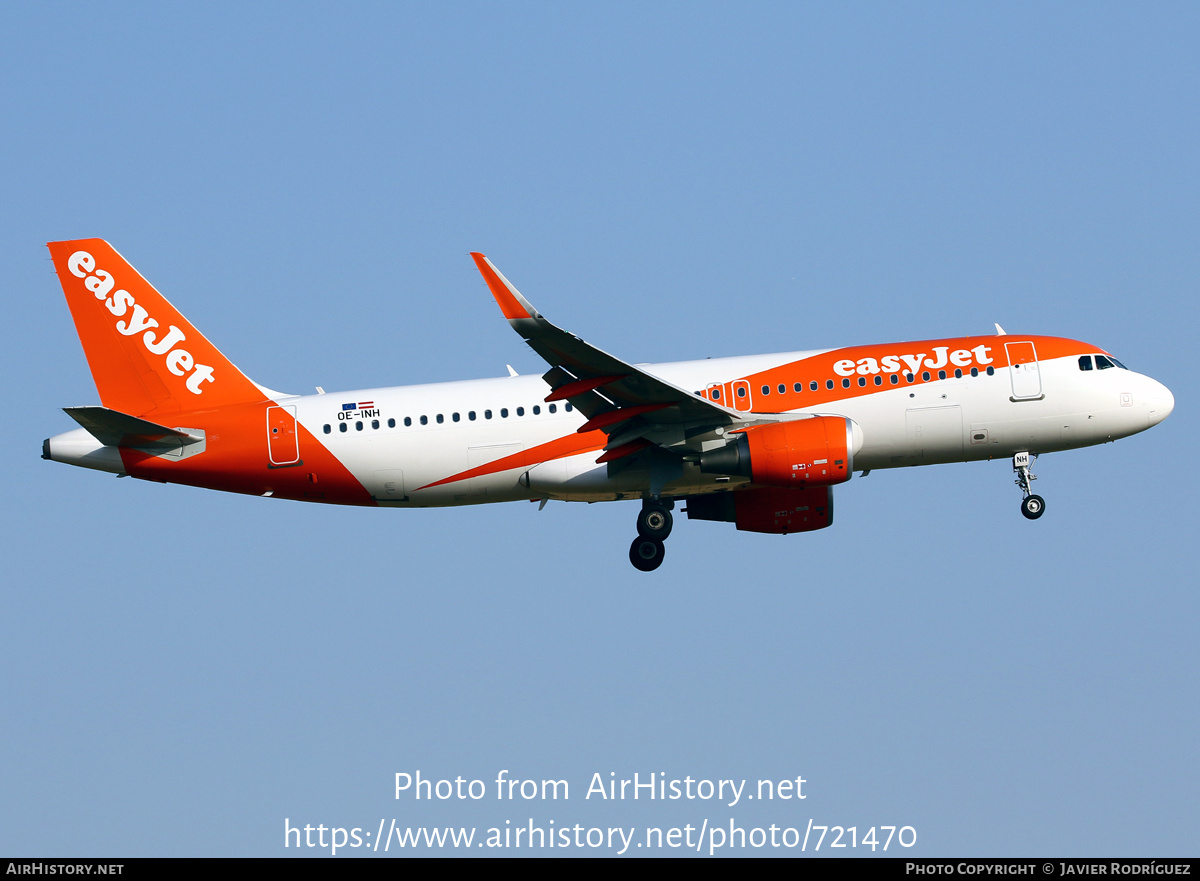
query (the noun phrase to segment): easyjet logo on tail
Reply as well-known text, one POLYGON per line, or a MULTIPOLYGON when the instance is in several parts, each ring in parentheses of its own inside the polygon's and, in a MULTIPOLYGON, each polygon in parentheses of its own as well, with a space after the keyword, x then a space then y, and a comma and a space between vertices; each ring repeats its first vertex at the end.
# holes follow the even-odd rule
POLYGON ((175 376, 187 376, 186 385, 190 392, 199 395, 203 393, 202 383, 214 381, 212 366, 196 363, 190 351, 177 347, 187 339, 184 332, 174 325, 170 325, 165 333, 154 330, 159 324, 129 292, 123 289, 113 290, 117 284, 109 272, 97 268, 95 258, 88 251, 75 251, 68 259, 67 267, 73 275, 84 280, 84 285, 97 299, 101 301, 114 317, 123 318, 129 313, 128 318, 116 322, 115 327, 124 337, 141 333, 142 341, 147 351, 156 356, 163 357, 166 368, 175 376))

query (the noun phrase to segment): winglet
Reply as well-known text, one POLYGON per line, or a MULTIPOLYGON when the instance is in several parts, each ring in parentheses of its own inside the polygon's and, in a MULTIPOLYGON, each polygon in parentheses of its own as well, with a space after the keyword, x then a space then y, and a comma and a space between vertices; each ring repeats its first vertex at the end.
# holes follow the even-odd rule
POLYGON ((484 254, 476 252, 470 254, 506 318, 510 321, 540 317, 536 310, 499 271, 484 254))

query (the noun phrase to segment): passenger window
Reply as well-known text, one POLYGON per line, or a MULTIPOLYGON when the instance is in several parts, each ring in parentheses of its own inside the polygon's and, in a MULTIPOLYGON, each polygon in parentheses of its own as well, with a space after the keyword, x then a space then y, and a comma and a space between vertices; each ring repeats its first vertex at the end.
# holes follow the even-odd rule
POLYGON ((803 384, 800 382, 796 382, 793 386, 794 392, 800 393, 803 388, 803 384))
POLYGON ((956 367, 955 372, 955 377, 958 378, 962 378, 963 374, 962 375, 962 370, 956 367))
POLYGON ((489 408, 484 411, 484 416, 487 421, 493 418, 492 412, 489 408))
POLYGON ((972 367, 971 370, 971 376, 976 378, 979 374, 978 368, 976 367, 972 367))
POLYGON ((739 386, 736 391, 737 397, 742 398, 746 397, 746 388, 743 386, 739 386))
POLYGON ((938 374, 940 380, 944 380, 945 379, 947 375, 945 370, 940 370, 938 374))
POLYGON ((428 425, 428 419, 427 415, 422 415, 419 420, 421 425, 428 425))
POLYGON ((503 408, 500 410, 500 414, 501 418, 507 418, 508 416, 508 412, 507 408, 503 408))
POLYGON ((898 384, 899 380, 899 374, 892 374, 890 377, 891 384, 898 384))
POLYGON ((377 430, 380 426, 380 424, 379 420, 375 419, 374 421, 373 419, 371 424, 373 429, 377 430))
POLYGON ((818 381, 810 381, 810 391, 817 391, 819 387, 818 381))
POLYGON ((516 415, 519 417, 524 415, 524 408, 522 407, 517 407, 516 410, 516 415))
POLYGON ((826 381, 826 386, 828 390, 830 390, 834 389, 834 381, 830 379, 826 381))
POLYGON ((535 405, 532 409, 533 416, 534 415, 540 415, 540 405, 535 405))
POLYGON ((412 425, 412 421, 411 417, 405 417, 404 419, 404 423, 405 427, 409 427, 412 425))
POLYGON ((926 382, 930 380, 931 374, 927 371, 922 372, 922 380, 926 382))
POLYGON ((573 405, 569 402, 565 404, 564 408, 566 412, 571 412, 573 409, 573 405))
POLYGON ((452 414, 452 421, 456 423, 460 421, 460 415, 457 411, 452 414))
POLYGON ((905 378, 907 382, 911 383, 915 381, 915 377, 913 373, 908 373, 905 378))
POLYGON ((362 431, 363 429, 363 422, 361 421, 356 421, 355 426, 356 430, 358 431, 362 431))
POLYGON ((761 388, 761 394, 765 396, 770 394, 770 387, 764 384, 761 388))
MULTIPOLYGON (((784 394, 786 391, 786 384, 779 384, 777 389, 779 394, 784 394)), ((796 390, 799 391, 799 385, 797 382, 796 386, 796 390)))
POLYGON ((476 421, 476 411, 468 411, 468 421, 476 421))
POLYGON ((395 428, 396 426, 396 422, 394 418, 389 418, 388 421, 388 427, 391 428, 395 428))
POLYGON ((842 386, 847 389, 850 388, 851 383, 849 378, 845 378, 842 382, 842 386))
POLYGON ((1092 359, 1090 355, 1080 356, 1078 360, 1079 368, 1082 371, 1091 371, 1093 367, 1092 359))
POLYGON ((719 401, 721 397, 721 391, 718 389, 712 389, 712 399, 715 401, 719 401))
POLYGON ((858 379, 858 385, 861 387, 865 387, 866 383, 866 378, 861 375, 858 379))
POLYGON ((323 432, 326 434, 330 434, 332 429, 330 424, 325 424, 323 427, 323 432))
POLYGON ((549 412, 549 413, 553 414, 557 412, 557 408, 556 404, 551 403, 548 408, 549 412))
POLYGON ((443 414, 438 413, 436 416, 436 421, 438 424, 442 424, 444 422, 444 418, 443 414))
POLYGON ((883 380, 881 375, 876 375, 874 378, 874 384, 877 386, 882 385, 883 380))
POLYGON ((344 432, 348 431, 347 424, 343 422, 339 424, 339 431, 344 432))
POLYGON ((994 375, 994 367, 992 366, 988 366, 986 370, 988 376, 994 375))

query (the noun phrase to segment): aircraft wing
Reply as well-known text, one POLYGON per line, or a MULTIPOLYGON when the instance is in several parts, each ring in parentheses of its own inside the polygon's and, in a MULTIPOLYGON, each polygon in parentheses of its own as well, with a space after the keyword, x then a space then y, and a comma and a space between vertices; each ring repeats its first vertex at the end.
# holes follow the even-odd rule
POLYGON ((589 419, 578 431, 602 430, 611 437, 606 453, 599 461, 609 461, 670 439, 674 446, 723 426, 746 423, 746 414, 726 408, 623 361, 595 347, 546 320, 482 253, 470 254, 509 323, 551 367, 542 377, 552 389, 544 401, 567 400, 589 419))

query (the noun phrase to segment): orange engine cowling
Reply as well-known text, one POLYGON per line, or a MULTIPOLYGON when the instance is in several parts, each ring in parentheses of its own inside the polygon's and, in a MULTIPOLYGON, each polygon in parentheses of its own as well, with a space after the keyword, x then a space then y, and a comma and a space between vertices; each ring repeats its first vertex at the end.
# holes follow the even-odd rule
POLYGON ((753 483, 767 486, 799 488, 827 486, 847 481, 853 472, 853 455, 859 443, 853 421, 845 417, 818 416, 810 418, 754 426, 740 432, 737 440, 718 450, 703 453, 700 458, 700 471, 707 473, 734 474, 749 477, 753 483))
POLYGON ((689 519, 698 519, 734 522, 738 530, 777 534, 811 531, 827 527, 833 523, 833 490, 826 486, 805 489, 766 487, 686 497, 686 509, 689 519))

